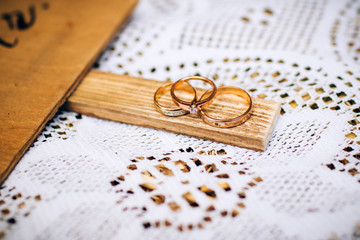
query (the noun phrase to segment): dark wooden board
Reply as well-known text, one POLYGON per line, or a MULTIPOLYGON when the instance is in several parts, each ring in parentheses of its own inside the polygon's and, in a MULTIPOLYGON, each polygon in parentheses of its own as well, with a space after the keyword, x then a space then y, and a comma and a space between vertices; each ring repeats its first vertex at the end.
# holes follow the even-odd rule
POLYGON ((19 1, 9 0, 0 0, 0 119, 1 123, 0 128, 0 182, 3 182, 48 121, 71 93, 99 55, 129 16, 136 5, 137 0, 94 0, 90 1, 82 0, 52 0, 48 1, 26 0, 19 1))

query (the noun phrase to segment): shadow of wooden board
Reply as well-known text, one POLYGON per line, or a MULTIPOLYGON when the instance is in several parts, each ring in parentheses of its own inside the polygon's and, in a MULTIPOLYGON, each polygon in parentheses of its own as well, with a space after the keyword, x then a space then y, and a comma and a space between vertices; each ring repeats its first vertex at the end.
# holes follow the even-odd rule
POLYGON ((94 0, 90 1, 84 0, 44 0, 23 0, 19 1, 9 0, 2 0, 0 12, 1 17, 0 26, 0 128, 0 179, 1 185, 22 156, 36 138, 45 125, 60 107, 92 65, 98 56, 107 45, 130 15, 137 4, 137 0, 94 0))
MULTIPOLYGON (((69 110, 91 116, 162 130, 204 139, 228 144, 260 151, 265 151, 270 139, 280 113, 281 105, 275 101, 253 98, 253 106, 251 117, 244 123, 236 127, 230 128, 218 128, 207 125, 201 118, 187 115, 179 117, 173 117, 165 116, 155 110, 153 98, 155 92, 164 82, 103 72, 95 70, 91 70, 85 77, 77 88, 65 103, 65 107, 69 110)), ((213 102, 207 109, 216 104, 224 116, 230 116, 234 111, 235 105, 232 100, 223 99, 217 103, 213 102)), ((165 106, 171 105, 171 97, 167 102, 161 103, 165 106)))

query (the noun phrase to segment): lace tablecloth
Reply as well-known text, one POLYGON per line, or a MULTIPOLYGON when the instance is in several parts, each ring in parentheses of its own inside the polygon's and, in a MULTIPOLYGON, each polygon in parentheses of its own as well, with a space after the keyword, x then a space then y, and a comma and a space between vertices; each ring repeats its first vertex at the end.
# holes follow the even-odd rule
POLYGON ((214 79, 217 85, 230 85, 244 88, 254 97, 274 100, 282 103, 281 115, 266 152, 259 152, 151 129, 98 119, 71 112, 58 111, 0 189, 0 238, 17 239, 262 239, 360 239, 360 97, 360 1, 315 0, 295 1, 278 0, 238 1, 199 0, 195 1, 149 0, 140 2, 134 14, 93 67, 101 70, 159 80, 176 80, 181 77, 198 74, 214 79))

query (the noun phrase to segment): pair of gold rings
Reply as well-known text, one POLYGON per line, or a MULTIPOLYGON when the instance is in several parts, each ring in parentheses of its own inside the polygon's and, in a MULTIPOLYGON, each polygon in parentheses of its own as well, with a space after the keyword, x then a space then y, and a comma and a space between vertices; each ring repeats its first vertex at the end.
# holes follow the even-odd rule
POLYGON ((158 88, 154 95, 154 103, 157 110, 161 113, 167 116, 172 116, 172 117, 185 115, 190 113, 192 115, 200 115, 204 122, 215 127, 225 128, 238 126, 248 120, 251 114, 252 106, 252 100, 249 94, 242 89, 234 87, 226 86, 217 88, 213 81, 207 78, 199 76, 192 76, 179 79, 179 80, 174 83, 169 83, 158 88), (248 104, 246 110, 244 111, 238 116, 234 118, 224 119, 220 119, 212 117, 206 114, 203 109, 212 104, 216 97, 223 94, 233 94, 245 99, 248 104), (199 99, 196 89, 187 82, 194 80, 202 81, 210 85, 211 89, 206 91, 199 99), (179 108, 170 108, 162 106, 159 102, 160 97, 169 91, 173 101, 179 108), (184 90, 187 92, 193 93, 193 98, 190 102, 179 98, 175 92, 179 90, 184 90))

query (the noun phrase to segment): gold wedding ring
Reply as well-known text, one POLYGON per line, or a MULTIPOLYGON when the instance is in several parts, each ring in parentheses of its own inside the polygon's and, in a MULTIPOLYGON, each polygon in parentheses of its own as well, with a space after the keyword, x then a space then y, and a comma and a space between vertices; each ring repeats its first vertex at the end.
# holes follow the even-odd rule
MULTIPOLYGON (((171 108, 163 106, 159 103, 159 101, 160 97, 164 95, 167 92, 169 92, 173 84, 171 83, 167 84, 166 84, 157 89, 157 90, 154 95, 154 103, 157 110, 161 113, 167 116, 173 116, 173 117, 185 115, 189 113, 189 111, 179 108, 171 108)), ((192 101, 194 101, 197 99, 197 95, 196 91, 190 84, 186 84, 190 88, 182 88, 186 91, 191 91, 194 93, 194 97, 192 101)))
POLYGON ((238 126, 248 120, 251 115, 252 107, 253 106, 252 99, 246 91, 240 88, 227 86, 217 88, 213 81, 207 78, 199 76, 193 76, 189 77, 186 77, 179 80, 174 83, 170 83, 158 88, 154 95, 154 103, 157 110, 161 113, 167 116, 181 116, 189 113, 193 115, 200 115, 204 122, 212 126, 222 128, 226 128, 238 126), (237 117, 221 119, 212 117, 206 114, 203 109, 212 104, 216 97, 224 94, 229 94, 238 96, 246 100, 247 106, 245 111, 241 111, 237 117), (204 93, 198 101, 197 96, 197 91, 188 82, 191 80, 199 80, 210 84, 212 88, 204 93), (159 102, 160 97, 169 91, 173 101, 179 108, 170 108, 162 106, 159 102), (175 91, 178 91, 182 89, 186 91, 195 93, 191 102, 180 99, 175 95, 175 91))
MULTIPOLYGON (((217 90, 216 97, 223 94, 229 94, 236 95, 246 100, 248 104, 248 105, 247 109, 238 116, 234 118, 226 119, 219 119, 208 116, 203 110, 201 107, 199 110, 200 116, 202 117, 203 121, 212 126, 222 128, 226 128, 238 126, 248 120, 251 114, 252 106, 252 100, 250 96, 247 92, 240 88, 225 86, 223 87, 219 87, 217 90)), ((201 100, 209 91, 205 92, 200 99, 201 102, 201 100)))
POLYGON ((189 77, 181 78, 172 85, 170 93, 173 100, 175 104, 181 108, 181 109, 189 111, 191 115, 197 115, 199 111, 200 108, 204 108, 210 104, 212 103, 212 102, 215 98, 217 90, 217 88, 213 81, 207 78, 199 76, 193 76, 189 77), (191 80, 199 80, 207 83, 211 85, 212 89, 210 89, 211 93, 210 96, 205 99, 200 100, 198 101, 195 97, 191 102, 185 101, 179 98, 175 95, 175 92, 180 85, 186 82, 190 81, 191 80))

